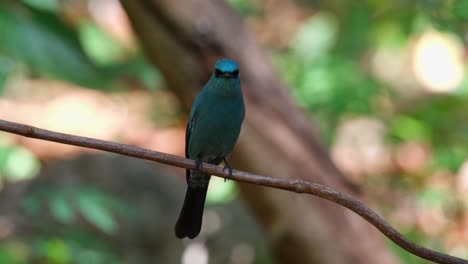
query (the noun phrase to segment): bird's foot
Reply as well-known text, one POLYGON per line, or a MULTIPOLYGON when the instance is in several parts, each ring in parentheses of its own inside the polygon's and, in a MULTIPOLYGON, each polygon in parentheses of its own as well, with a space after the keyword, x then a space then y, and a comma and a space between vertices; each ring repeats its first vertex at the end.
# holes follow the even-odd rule
MULTIPOLYGON (((232 168, 227 161, 225 157, 223 160, 225 164, 224 169, 223 167, 223 172, 225 172, 225 170, 228 170, 229 176, 232 176, 232 170, 233 172, 232 168)), ((230 180, 225 178, 224 179, 225 183, 228 180, 230 180)))

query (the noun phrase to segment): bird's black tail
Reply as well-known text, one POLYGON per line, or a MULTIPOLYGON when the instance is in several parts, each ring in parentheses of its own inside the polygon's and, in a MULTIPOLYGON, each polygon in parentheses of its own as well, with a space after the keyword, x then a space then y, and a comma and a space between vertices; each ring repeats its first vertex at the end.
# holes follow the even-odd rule
POLYGON ((175 233, 178 238, 182 238, 187 237, 191 239, 195 238, 199 234, 201 229, 204 206, 208 186, 204 187, 200 186, 192 186, 188 185, 183 206, 177 222, 175 228, 175 233))

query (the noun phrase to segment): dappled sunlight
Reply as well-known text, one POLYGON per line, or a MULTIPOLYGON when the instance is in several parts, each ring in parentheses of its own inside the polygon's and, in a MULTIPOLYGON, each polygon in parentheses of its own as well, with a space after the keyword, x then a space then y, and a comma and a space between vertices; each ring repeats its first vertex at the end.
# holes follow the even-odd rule
POLYGON ((443 33, 432 30, 428 30, 419 37, 414 45, 413 62, 413 67, 414 73, 418 81, 428 90, 434 92, 453 92, 459 87, 464 77, 464 48, 462 42, 457 37, 452 34, 443 33))
MULTIPOLYGON (((147 92, 124 92, 112 94, 108 94, 97 91, 87 90, 62 82, 42 80, 22 80, 11 84, 4 89, 7 91, 4 97, 0 98, 0 118, 12 120, 55 131, 106 140, 115 140, 169 153, 181 155, 184 150, 184 140, 185 132, 183 127, 156 127, 152 122, 152 105, 158 98, 149 96, 147 92)), ((21 138, 21 142, 40 157, 58 157, 81 153, 84 149, 62 144, 52 144, 48 142, 25 138, 21 138)), ((158 97, 162 100, 174 100, 162 94, 158 97)), ((166 109, 166 113, 174 110, 166 109)))
POLYGON ((185 248, 182 257, 182 264, 208 264, 209 262, 209 254, 208 250, 202 243, 196 242, 192 242, 185 248))
POLYGON ((203 223, 201 231, 202 234, 206 234, 208 236, 213 235, 221 229, 222 221, 221 223, 221 218, 220 213, 214 210, 206 209, 203 216, 203 223))
POLYGON ((91 0, 88 4, 90 14, 92 18, 96 21, 98 25, 104 28, 106 32, 110 34, 123 45, 128 48, 134 48, 135 42, 134 35, 130 23, 126 14, 118 0, 108 0, 104 1, 100 0, 91 0))
POLYGON ((456 188, 459 196, 468 204, 468 161, 465 161, 460 168, 457 174, 456 179, 456 188))
POLYGON ((53 130, 67 133, 83 135, 96 138, 107 139, 114 137, 113 133, 121 129, 126 118, 125 108, 120 107, 98 93, 75 91, 66 93, 50 100, 45 106, 44 113, 40 115, 44 117, 40 126, 53 130))
POLYGON ((396 24, 387 24, 377 34, 377 44, 364 67, 369 67, 373 76, 391 89, 388 93, 382 86, 374 88, 384 90, 369 113, 355 117, 341 118, 336 128, 332 146, 332 157, 340 168, 354 181, 360 183, 367 192, 383 209, 390 222, 404 229, 416 232, 415 236, 424 235, 419 240, 436 248, 445 248, 457 256, 466 257, 468 253, 465 246, 468 236, 464 212, 468 204, 468 182, 466 142, 464 123, 467 118, 465 106, 466 60, 466 45, 460 37, 429 25, 421 27, 418 31, 408 35, 407 41, 402 41, 403 34, 396 24))
POLYGON ((468 243, 468 213, 464 212, 459 216, 459 221, 452 223, 450 228, 447 233, 447 237, 445 243, 451 254, 458 254, 463 257, 468 258, 468 250, 466 246, 468 243))
POLYGON ((381 46, 377 48, 372 57, 371 62, 372 69, 375 75, 402 94, 414 96, 420 94, 422 89, 428 92, 447 93, 453 92, 461 86, 465 73, 465 64, 464 49, 462 41, 453 34, 445 33, 429 28, 419 35, 413 36, 406 46, 394 47, 381 46))
POLYGON ((378 47, 371 58, 370 65, 372 71, 376 78, 381 80, 387 85, 397 91, 401 94, 407 96, 413 96, 419 94, 422 89, 413 75, 409 66, 409 61, 407 47, 397 49, 399 48, 378 47))
POLYGON ((338 128, 334 144, 332 148, 332 157, 340 168, 348 175, 358 182, 362 181, 363 175, 374 175, 386 172, 391 168, 391 151, 390 147, 385 141, 385 137, 387 128, 380 120, 368 117, 356 117, 345 120, 338 128))
POLYGON ((431 158, 431 154, 429 146, 425 144, 418 142, 405 142, 397 147, 395 154, 395 158, 396 166, 402 171, 406 173, 417 173, 422 172, 427 166, 431 158))

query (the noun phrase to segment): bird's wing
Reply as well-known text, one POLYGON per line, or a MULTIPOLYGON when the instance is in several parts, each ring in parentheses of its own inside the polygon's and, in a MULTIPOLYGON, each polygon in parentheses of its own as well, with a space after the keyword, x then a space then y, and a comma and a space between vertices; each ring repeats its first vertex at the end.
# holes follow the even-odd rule
MULTIPOLYGON (((185 157, 188 158, 189 158, 189 151, 188 147, 189 147, 190 136, 192 128, 192 118, 188 121, 186 130, 185 147, 185 157)), ((186 178, 187 182, 189 181, 190 171, 190 169, 187 169, 186 172, 186 178)))
POLYGON ((185 142, 186 140, 185 151, 185 156, 186 158, 190 158, 189 155, 189 145, 191 134, 192 128, 193 130, 193 125, 195 122, 197 118, 199 110, 199 103, 201 97, 203 97, 199 94, 195 99, 194 103, 193 103, 189 118, 186 129, 186 135, 185 142))
MULTIPOLYGON (((200 95, 196 97, 192 107, 186 129, 185 148, 185 157, 190 159, 189 154, 189 146, 191 135, 191 134, 195 120, 197 119, 199 102, 201 96, 200 95)), ((188 168, 186 171, 186 178, 187 182, 188 182, 190 174, 190 170, 188 168)))
POLYGON ((186 127, 186 131, 185 144, 185 157, 188 158, 189 158, 189 149, 188 149, 190 137, 192 126, 192 120, 189 120, 186 127))

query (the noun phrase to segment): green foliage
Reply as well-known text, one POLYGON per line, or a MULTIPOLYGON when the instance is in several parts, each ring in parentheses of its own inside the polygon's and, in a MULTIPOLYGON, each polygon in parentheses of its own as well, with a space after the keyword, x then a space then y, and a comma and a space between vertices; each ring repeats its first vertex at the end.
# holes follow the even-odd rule
POLYGON ((0 44, 0 92, 8 76, 14 74, 18 66, 25 67, 34 75, 38 75, 42 77, 60 79, 72 82, 85 87, 103 90, 112 90, 126 88, 126 79, 133 79, 141 83, 144 88, 154 89, 160 86, 161 78, 158 72, 137 52, 124 49, 110 36, 94 24, 90 22, 83 23, 75 27, 64 22, 56 12, 55 1, 48 1, 44 2, 32 0, 24 0, 25 4, 16 3, 8 1, 0 3, 0 35, 4 36, 0 44))
POLYGON ((119 257, 112 253, 112 249, 108 248, 105 243, 97 238, 82 234, 77 236, 74 233, 66 234, 67 239, 61 239, 57 237, 46 235, 28 239, 24 241, 14 240, 0 243, 0 263, 18 264, 35 263, 60 264, 100 264, 113 263, 117 264, 122 262, 119 257))
POLYGON ((468 118, 465 108, 468 99, 462 92, 460 94, 430 98, 422 102, 415 104, 402 115, 395 116, 392 121, 391 132, 391 136, 400 141, 421 141, 431 145, 434 152, 433 168, 446 168, 454 172, 457 171, 468 156, 468 127, 464 121, 468 118))
POLYGON ((0 5, 0 35, 7 36, 0 43, 0 54, 28 65, 31 69, 39 74, 50 77, 68 80, 85 86, 94 87, 102 85, 104 80, 99 71, 84 54, 77 41, 77 37, 73 30, 60 21, 60 19, 52 14, 30 8, 6 5, 0 5))
POLYGON ((0 175, 4 180, 8 180, 12 181, 29 179, 35 176, 39 172, 40 166, 39 162, 35 156, 26 149, 22 147, 10 145, 0 145, 0 175))
POLYGON ((227 0, 227 1, 232 7, 238 11, 240 15, 247 16, 257 14, 259 13, 259 11, 253 4, 252 6, 252 1, 246 0, 227 0))
POLYGON ((443 1, 425 0, 420 0, 423 7, 430 19, 436 26, 442 30, 446 31, 450 31, 456 33, 461 37, 463 37, 467 30, 466 26, 468 22, 468 2, 464 0, 443 1))
POLYGON ((431 130, 426 123, 416 119, 410 116, 397 116, 393 121, 392 128, 392 132, 393 136, 394 136, 400 140, 405 141, 422 141, 427 142, 431 140, 431 130))
POLYGON ((46 11, 53 12, 55 13, 59 11, 60 5, 59 0, 22 0, 22 1, 30 6, 46 11))
POLYGON ((122 200, 94 187, 85 186, 70 188, 55 188, 51 186, 41 186, 28 194, 22 202, 22 206, 32 220, 46 210, 50 211, 54 221, 59 222, 61 231, 46 228, 50 223, 50 219, 44 219, 36 221, 36 225, 43 228, 32 237, 24 238, 20 241, 13 243, 0 244, 0 259, 7 259, 11 263, 28 263, 33 259, 41 259, 48 263, 73 263, 82 264, 94 263, 98 264, 111 263, 120 263, 117 253, 112 249, 108 247, 106 242, 101 240, 96 234, 85 229, 80 229, 77 225, 79 218, 83 218, 86 222, 107 235, 116 234, 118 227, 117 217, 126 218, 129 213, 135 215, 134 210, 122 200), (56 237, 59 232, 60 236, 56 237))
MULTIPOLYGON (((429 162, 415 175, 376 177, 375 182, 393 183, 396 193, 411 193, 419 204, 425 208, 438 207, 457 203, 454 194, 443 189, 426 188, 425 184, 433 173, 448 170, 455 175, 468 157, 468 115, 466 110, 468 85, 465 67, 464 82, 456 92, 449 94, 426 94, 407 96, 397 90, 393 90, 375 76, 371 70, 373 53, 382 50, 404 55, 419 34, 431 29, 455 33, 467 44, 468 24, 468 0, 443 1, 429 0, 406 1, 400 0, 361 0, 355 1, 321 0, 319 1, 299 1, 305 6, 313 7, 314 14, 302 24, 291 41, 289 50, 272 50, 273 58, 283 77, 291 87, 292 93, 301 106, 311 115, 322 130, 328 144, 334 143, 336 128, 350 116, 369 116, 381 120, 388 130, 386 143, 390 144, 390 148, 398 149, 400 142, 422 142, 427 149, 429 162), (387 108, 381 103, 382 99, 387 100, 387 108)), ((444 251, 441 241, 432 240, 415 226, 403 232, 413 241, 444 251)), ((395 250, 405 263, 426 263, 392 244, 391 247, 395 250)), ((445 206, 448 214, 453 214, 453 210, 445 206)), ((445 179, 448 183, 454 179, 445 179)))
POLYGON ((118 44, 114 39, 101 29, 94 24, 89 22, 81 24, 78 31, 81 42, 85 51, 88 55, 96 64, 103 65, 108 65, 117 62, 122 59, 125 54, 125 49, 118 44))
POLYGON ((145 88, 152 91, 157 90, 162 88, 163 78, 160 72, 156 71, 153 67, 142 54, 140 54, 128 60, 125 64, 119 64, 114 66, 119 70, 115 73, 119 72, 123 75, 129 76, 134 78, 138 80, 145 88))
POLYGON ((452 171, 452 172, 456 172, 461 166, 466 159, 468 155, 468 150, 465 144, 457 146, 456 144, 452 145, 445 145, 437 146, 435 150, 435 155, 434 166, 437 168, 446 168, 452 171))
POLYGON ((418 195, 419 201, 421 203, 428 207, 440 207, 445 204, 447 204, 448 197, 450 197, 449 192, 448 194, 446 190, 441 190, 428 188, 424 190, 418 195))
POLYGON ((221 204, 226 203, 233 200, 236 196, 238 192, 237 184, 233 181, 226 181, 218 177, 213 177, 210 182, 206 200, 207 204, 221 204))
MULTIPOLYGON (((161 87, 162 77, 147 60, 138 49, 123 47, 107 33, 91 21, 75 24, 71 24, 63 19, 61 1, 49 0, 42 1, 32 0, 13 1, 13 0, 0 1, 0 80, 0 94, 9 81, 27 78, 59 79, 79 85, 83 87, 111 91, 118 89, 141 87, 146 89, 155 90, 161 87)), ((47 186, 43 186, 30 193, 20 202, 22 207, 30 219, 34 219, 34 226, 39 228, 29 237, 19 237, 0 243, 0 263, 84 263, 88 264, 121 263, 119 252, 109 246, 109 242, 102 240, 102 236, 115 236, 119 228, 119 219, 125 220, 129 215, 136 216, 139 212, 120 199, 94 187, 84 186, 75 188, 47 186), (44 217, 48 211, 50 218, 44 217), (56 229, 51 223, 58 225, 56 229)), ((0 177, 9 181, 29 179, 37 174, 40 168, 40 163, 34 155, 22 147, 11 144, 7 140, 7 144, 0 144, 0 177)))
MULTIPOLYGON (((85 263, 94 264, 117 263, 122 263, 118 256, 115 255, 110 248, 106 247, 104 242, 95 237, 91 237, 85 234, 77 236, 71 233, 66 235, 67 239, 62 239, 52 236, 40 236, 30 239, 27 244, 22 245, 25 249, 27 253, 27 259, 30 261, 18 262, 19 263, 30 263, 35 260, 41 260, 40 263, 59 264, 65 263, 76 264, 81 264, 85 263)), ((14 259, 19 257, 7 247, 6 248, 5 253, 13 257, 14 259)))
POLYGON ((102 193, 95 190, 85 190, 78 193, 77 200, 77 205, 81 214, 91 223, 102 231, 110 234, 116 232, 118 227, 117 224, 108 208, 108 198, 102 193))
POLYGON ((76 214, 74 209, 73 206, 72 201, 63 195, 54 195, 54 196, 50 198, 50 202, 49 206, 52 214, 56 219, 57 220, 63 224, 71 224, 75 219, 76 214))
POLYGON ((0 263, 20 264, 24 264, 28 263, 27 259, 29 254, 29 250, 28 246, 24 243, 17 241, 12 241, 10 242, 4 242, 0 244, 0 263))
POLYGON ((14 64, 13 61, 7 58, 0 55, 0 95, 1 95, 3 88, 8 78, 8 77, 13 71, 14 64))
POLYGON ((313 63, 313 60, 319 58, 324 55, 327 55, 336 43, 337 35, 338 31, 336 17, 327 13, 320 13, 313 16, 304 23, 292 43, 292 47, 295 54, 300 57, 306 62, 313 63))
POLYGON ((43 187, 26 197, 23 202, 23 206, 26 211, 33 215, 38 213, 47 208, 51 211, 53 217, 59 222, 66 225, 71 225, 75 221, 78 214, 85 218, 89 223, 103 232, 110 234, 114 233, 118 230, 118 225, 115 219, 117 215, 124 217, 130 211, 130 207, 126 205, 124 201, 118 199, 107 193, 95 188, 83 186, 83 187, 71 189, 63 188, 51 192, 49 187, 43 187))
POLYGON ((349 57, 356 59, 364 52, 367 51, 370 44, 370 38, 369 38, 373 23, 373 17, 374 11, 368 1, 355 1, 353 4, 348 6, 349 9, 342 18, 343 20, 340 26, 344 26, 340 33, 337 47, 335 51, 349 57))
POLYGON ((71 262, 71 257, 70 248, 66 245, 64 241, 59 239, 50 239, 48 240, 40 240, 35 243, 35 251, 38 252, 38 257, 47 261, 47 263, 56 264, 62 264, 71 262))
POLYGON ((343 114, 372 114, 375 108, 371 101, 382 92, 381 88, 371 76, 359 70, 359 64, 351 59, 333 54, 322 53, 321 57, 310 62, 304 61, 304 57, 298 54, 291 58, 279 56, 275 57, 284 71, 286 79, 294 89, 293 94, 299 103, 317 118, 322 128, 327 136, 327 142, 331 142, 334 134, 334 130, 343 114))
MULTIPOLYGON (((426 261, 410 253, 393 243, 389 243, 389 247, 400 256, 401 260, 406 264, 420 264, 427 263, 426 261)), ((416 243, 420 243, 423 239, 420 235, 420 234, 414 232, 408 231, 405 232, 405 234, 410 240, 416 243)))

